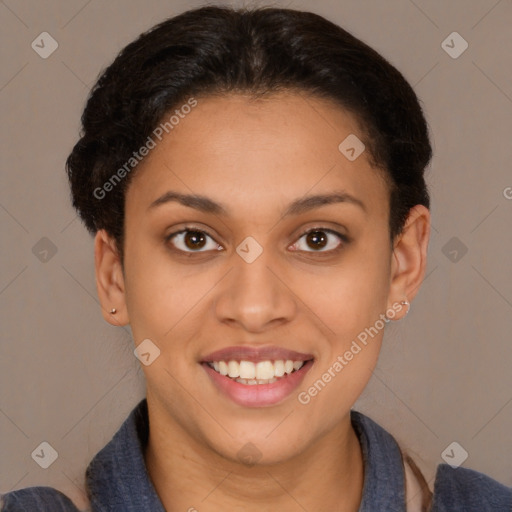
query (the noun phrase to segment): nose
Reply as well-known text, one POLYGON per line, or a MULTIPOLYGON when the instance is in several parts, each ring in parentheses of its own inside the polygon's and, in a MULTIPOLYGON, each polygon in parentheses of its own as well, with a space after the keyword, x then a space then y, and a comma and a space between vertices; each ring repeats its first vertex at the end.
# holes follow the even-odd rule
POLYGON ((282 265, 278 265, 275 259, 270 258, 270 251, 263 250, 262 254, 254 261, 249 263, 237 254, 233 254, 233 268, 222 282, 222 287, 218 290, 219 294, 215 302, 215 312, 219 322, 237 325, 249 332, 262 332, 270 328, 290 322, 296 313, 297 303, 293 292, 286 281, 288 277, 282 265))

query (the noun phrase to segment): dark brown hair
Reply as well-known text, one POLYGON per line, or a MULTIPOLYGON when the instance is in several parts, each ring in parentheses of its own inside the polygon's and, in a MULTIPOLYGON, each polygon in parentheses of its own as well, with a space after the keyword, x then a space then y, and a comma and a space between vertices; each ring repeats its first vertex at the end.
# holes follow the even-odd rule
POLYGON ((354 114, 362 128, 370 162, 384 173, 390 192, 389 232, 391 241, 401 232, 410 209, 418 203, 430 208, 424 172, 432 154, 425 118, 414 91, 399 71, 374 50, 339 26, 314 13, 273 7, 239 8, 207 6, 182 13, 153 27, 123 49, 114 61, 101 75, 91 92, 82 116, 82 133, 66 162, 74 206, 91 232, 104 228, 115 239, 122 252, 125 191, 136 170, 127 173, 126 164, 168 114, 194 97, 242 92, 258 98, 281 91, 299 91, 332 101, 354 114))

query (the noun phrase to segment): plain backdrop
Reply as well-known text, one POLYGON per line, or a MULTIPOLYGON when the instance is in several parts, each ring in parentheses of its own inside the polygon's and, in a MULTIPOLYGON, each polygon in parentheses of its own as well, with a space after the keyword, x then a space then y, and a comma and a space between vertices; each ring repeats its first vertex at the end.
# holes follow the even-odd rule
MULTIPOLYGON (((469 454, 463 464, 512 486, 512 375, 511 368, 512 308, 511 232, 512 214, 512 3, 508 0, 477 0, 295 1, 272 3, 273 5, 313 11, 337 23, 379 51, 406 76, 419 95, 429 123, 435 155, 426 176, 432 197, 432 229, 426 278, 407 318, 388 326, 378 367, 356 407, 382 425, 411 453, 430 482, 446 448, 455 441, 469 454), (469 46, 457 59, 445 52, 443 41, 459 52, 464 44, 455 31, 469 46)), ((102 319, 94 285, 93 241, 71 208, 64 162, 78 136, 80 116, 89 91, 101 70, 109 64, 121 48, 155 23, 204 2, 144 0, 47 0, 7 0, 0 2, 1 54, 0 103, 2 122, 0 207, 1 239, 0 294, 1 321, 0 414, 0 492, 36 485, 51 485, 81 501, 84 469, 95 453, 105 445, 144 394, 144 379, 127 329, 111 327, 102 319), (41 469, 30 455, 44 440, 54 447, 59 457, 48 469, 41 469), (44 60, 31 46, 44 31, 57 41, 57 50, 44 60)))

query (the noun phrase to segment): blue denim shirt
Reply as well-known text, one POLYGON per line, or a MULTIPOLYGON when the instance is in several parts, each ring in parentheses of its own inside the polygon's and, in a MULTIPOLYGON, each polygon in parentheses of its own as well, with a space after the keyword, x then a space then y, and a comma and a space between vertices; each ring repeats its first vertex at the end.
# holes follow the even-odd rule
MULTIPOLYGON (((85 472, 92 512, 165 512, 164 508, 148 475, 144 460, 144 448, 148 439, 149 429, 147 403, 144 398, 134 409, 110 442, 95 456, 85 472)), ((400 449, 393 437, 368 417, 355 411, 351 411, 352 424, 360 440, 364 463, 364 482, 360 512, 406 512, 405 491, 405 478, 400 449)), ((461 467, 455 469, 445 463, 437 467, 431 512, 512 512, 512 489, 505 486, 481 473, 461 467)), ((11 492, 2 496, 0 511, 5 512, 79 512, 78 508, 61 492, 49 487, 32 487, 11 492)))

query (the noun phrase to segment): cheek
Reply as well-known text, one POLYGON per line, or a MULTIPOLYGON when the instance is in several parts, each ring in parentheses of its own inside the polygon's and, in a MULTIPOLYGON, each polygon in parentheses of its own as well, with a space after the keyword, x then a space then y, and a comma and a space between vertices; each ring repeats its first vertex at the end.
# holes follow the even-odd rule
POLYGON ((312 381, 309 385, 317 383, 320 390, 325 383, 325 390, 320 393, 323 398, 317 401, 317 407, 328 407, 334 403, 347 407, 351 406, 363 390, 370 378, 377 362, 386 324, 381 315, 385 314, 389 283, 389 256, 374 250, 359 250, 346 260, 346 266, 333 273, 332 278, 325 282, 324 293, 315 292, 316 310, 323 311, 322 318, 330 330, 326 332, 327 340, 312 381))
POLYGON ((169 262, 161 250, 153 248, 147 244, 133 242, 132 244, 126 243, 125 274, 125 281, 126 301, 130 319, 130 323, 135 339, 148 337, 149 338, 161 339, 185 313, 185 306, 191 293, 183 283, 183 278, 169 262))
POLYGON ((316 303, 319 311, 323 311, 322 317, 326 323, 335 333, 339 333, 345 340, 347 336, 353 336, 363 329, 374 324, 381 314, 385 312, 389 287, 389 256, 376 251, 359 249, 351 254, 323 283, 322 287, 318 288, 314 286, 310 295, 316 303))
POLYGON ((214 288, 219 279, 217 271, 213 269, 201 268, 194 265, 177 264, 161 249, 141 250, 133 252, 126 262, 126 296, 131 328, 136 341, 145 338, 153 339, 168 351, 176 351, 189 350, 189 342, 204 323, 207 314, 209 292, 214 288))

